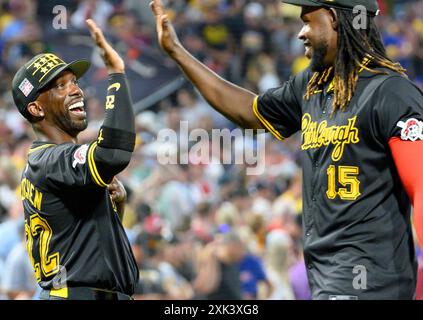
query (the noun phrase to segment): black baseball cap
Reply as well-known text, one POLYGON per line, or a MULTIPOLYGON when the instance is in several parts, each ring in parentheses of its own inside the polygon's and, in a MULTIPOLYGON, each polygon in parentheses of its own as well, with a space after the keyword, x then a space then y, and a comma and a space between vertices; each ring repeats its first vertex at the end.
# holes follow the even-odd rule
POLYGON ((73 72, 78 79, 87 71, 90 66, 90 62, 86 60, 77 60, 67 63, 52 53, 43 53, 34 57, 20 68, 15 75, 12 82, 12 93, 15 104, 19 111, 25 118, 30 119, 30 115, 27 109, 27 105, 31 102, 35 101, 41 91, 64 70, 69 70, 73 72))
POLYGON ((301 6, 327 7, 331 7, 343 9, 348 9, 352 10, 355 7, 359 5, 364 6, 367 10, 369 14, 378 15, 379 10, 378 5, 376 0, 282 0, 284 3, 301 6))

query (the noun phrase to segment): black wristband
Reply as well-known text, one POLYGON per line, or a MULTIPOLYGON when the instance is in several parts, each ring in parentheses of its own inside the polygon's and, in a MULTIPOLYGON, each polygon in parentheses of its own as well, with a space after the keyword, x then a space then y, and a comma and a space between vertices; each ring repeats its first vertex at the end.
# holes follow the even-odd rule
POLYGON ((102 126, 97 139, 97 143, 99 147, 113 149, 118 149, 126 151, 133 152, 135 145, 135 141, 136 137, 135 133, 121 130, 119 129, 102 126))

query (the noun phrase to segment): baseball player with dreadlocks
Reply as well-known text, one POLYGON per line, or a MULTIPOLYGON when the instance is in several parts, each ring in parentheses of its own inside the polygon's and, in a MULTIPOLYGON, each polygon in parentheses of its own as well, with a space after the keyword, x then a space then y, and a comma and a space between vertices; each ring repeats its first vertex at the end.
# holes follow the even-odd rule
POLYGON ((423 244, 423 166, 409 166, 423 155, 423 96, 421 91, 408 80, 402 67, 388 58, 374 20, 378 13, 377 0, 286 0, 285 3, 301 6, 301 19, 304 25, 298 36, 304 43, 306 56, 311 60, 310 65, 304 72, 292 78, 280 87, 269 90, 259 96, 222 79, 194 58, 180 43, 160 0, 153 0, 151 7, 156 19, 159 44, 176 62, 209 103, 218 111, 244 128, 266 129, 278 139, 282 140, 301 130, 302 136, 304 252, 313 299, 411 299, 415 297, 416 275, 416 261, 410 217, 412 204, 414 208, 414 222, 418 238, 423 244), (358 5, 366 10, 365 28, 354 28, 354 7, 358 5))

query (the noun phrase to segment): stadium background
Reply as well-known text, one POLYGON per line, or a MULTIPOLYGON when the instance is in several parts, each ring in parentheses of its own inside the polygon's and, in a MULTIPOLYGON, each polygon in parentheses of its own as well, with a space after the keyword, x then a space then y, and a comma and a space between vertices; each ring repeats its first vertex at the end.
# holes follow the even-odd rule
MULTIPOLYGON (((156 153, 171 146, 178 153, 178 141, 159 142, 156 138, 161 129, 169 128, 178 133, 181 129, 179 121, 188 121, 189 129, 202 128, 210 132, 214 128, 234 129, 235 125, 213 111, 182 76, 174 64, 157 47, 154 21, 146 0, 64 0, 60 1, 0 0, 0 299, 30 299, 36 291, 35 280, 24 248, 23 215, 19 194, 19 179, 29 145, 34 138, 31 129, 14 107, 10 91, 12 77, 20 65, 38 52, 53 51, 65 59, 86 58, 93 61, 93 68, 80 82, 88 106, 89 128, 79 136, 82 143, 95 138, 102 120, 107 74, 92 47, 84 22, 87 17, 94 18, 125 59, 136 113, 137 147, 130 165, 119 177, 128 189, 128 203, 124 224, 140 267, 141 277, 136 297, 140 299, 309 299, 310 295, 301 253, 301 177, 298 134, 282 144, 267 135, 265 149, 250 139, 244 145, 232 144, 232 156, 248 148, 258 153, 265 163, 265 172, 258 176, 245 175, 246 165, 221 164, 221 152, 212 155, 212 141, 202 142, 209 149, 213 164, 190 156, 190 164, 162 166, 158 163, 156 153), (66 9, 67 19, 58 21, 65 29, 53 28, 53 9, 57 4, 56 10, 66 9)), ((302 43, 295 37, 301 27, 298 8, 281 4, 278 0, 168 0, 167 6, 181 40, 190 52, 223 77, 255 92, 262 92, 281 83, 307 66, 302 43)), ((379 2, 382 13, 378 20, 389 55, 407 68, 410 78, 423 88, 423 1, 393 1, 383 0, 379 2)), ((419 277, 417 298, 423 298, 423 286, 419 277)))

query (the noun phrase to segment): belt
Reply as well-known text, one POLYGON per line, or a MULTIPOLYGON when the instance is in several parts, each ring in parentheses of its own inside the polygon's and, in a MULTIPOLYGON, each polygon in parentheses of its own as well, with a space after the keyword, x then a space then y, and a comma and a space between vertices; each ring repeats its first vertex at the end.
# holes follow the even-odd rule
POLYGON ((59 289, 43 289, 40 294, 40 299, 47 300, 60 300, 64 299, 69 300, 133 300, 133 298, 126 294, 119 292, 101 289, 88 287, 67 287, 59 289))

